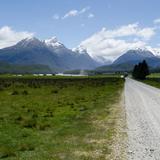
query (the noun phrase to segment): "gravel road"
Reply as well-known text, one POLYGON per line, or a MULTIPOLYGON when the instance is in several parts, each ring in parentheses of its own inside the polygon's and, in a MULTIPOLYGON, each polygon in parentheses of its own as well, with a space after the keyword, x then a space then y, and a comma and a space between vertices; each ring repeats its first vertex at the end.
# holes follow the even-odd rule
POLYGON ((126 79, 125 88, 125 98, 126 116, 127 120, 128 146, 128 150, 127 152, 128 160, 160 160, 160 90, 150 86, 134 80, 128 78, 126 79))

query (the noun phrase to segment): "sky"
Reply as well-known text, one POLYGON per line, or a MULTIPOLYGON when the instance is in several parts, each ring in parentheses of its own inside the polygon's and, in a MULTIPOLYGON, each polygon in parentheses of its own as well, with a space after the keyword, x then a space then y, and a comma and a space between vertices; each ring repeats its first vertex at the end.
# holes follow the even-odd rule
POLYGON ((55 36, 69 48, 74 48, 78 46, 85 48, 92 57, 99 60, 104 59, 113 60, 115 59, 129 49, 140 48, 146 48, 156 53, 160 51, 160 12, 159 8, 160 4, 160 0, 87 0, 13 0, 15 1, 7 0, 0 0, 0 48, 8 47, 27 37, 34 36, 42 40, 50 38, 55 36))

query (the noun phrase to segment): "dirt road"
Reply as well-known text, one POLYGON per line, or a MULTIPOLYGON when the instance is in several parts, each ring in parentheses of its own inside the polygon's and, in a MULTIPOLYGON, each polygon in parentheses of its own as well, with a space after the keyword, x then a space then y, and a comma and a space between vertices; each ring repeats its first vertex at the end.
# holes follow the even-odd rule
POLYGON ((128 157, 128 160, 160 160, 160 90, 155 88, 136 81, 128 78, 126 79, 125 88, 125 99, 126 115, 127 119, 128 145, 128 149, 127 153, 128 157))

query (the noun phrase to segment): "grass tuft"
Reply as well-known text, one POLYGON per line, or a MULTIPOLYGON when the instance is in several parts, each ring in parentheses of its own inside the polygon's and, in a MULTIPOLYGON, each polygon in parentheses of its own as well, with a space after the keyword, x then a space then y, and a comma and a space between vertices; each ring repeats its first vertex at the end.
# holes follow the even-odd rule
POLYGON ((16 154, 13 148, 8 146, 0 146, 0 159, 6 158, 9 157, 15 157, 16 155, 16 154))

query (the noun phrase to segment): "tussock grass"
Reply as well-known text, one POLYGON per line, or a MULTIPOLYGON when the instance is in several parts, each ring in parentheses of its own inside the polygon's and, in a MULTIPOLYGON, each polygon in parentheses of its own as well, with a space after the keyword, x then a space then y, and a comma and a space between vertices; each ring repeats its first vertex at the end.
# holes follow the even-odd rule
POLYGON ((13 160, 24 160, 28 159, 37 160, 44 160, 48 159, 57 160, 104 160, 112 154, 112 145, 114 136, 116 133, 116 121, 119 119, 115 116, 118 109, 116 105, 120 99, 120 93, 123 87, 123 79, 115 78, 95 77, 97 78, 67 78, 45 79, 23 78, 15 79, 9 78, 5 79, 4 76, 0 81, 2 90, 0 90, 0 159, 13 160))

